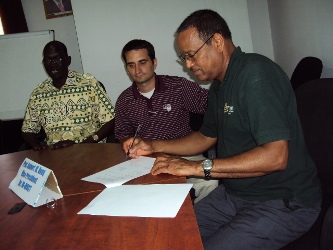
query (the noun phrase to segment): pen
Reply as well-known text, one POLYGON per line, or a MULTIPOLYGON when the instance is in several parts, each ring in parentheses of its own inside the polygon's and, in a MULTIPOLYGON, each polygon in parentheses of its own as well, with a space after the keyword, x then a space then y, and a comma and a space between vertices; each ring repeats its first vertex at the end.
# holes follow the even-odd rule
POLYGON ((126 159, 128 159, 130 149, 131 149, 136 138, 138 134, 138 133, 140 130, 141 125, 139 124, 136 130, 131 144, 126 154, 126 159))

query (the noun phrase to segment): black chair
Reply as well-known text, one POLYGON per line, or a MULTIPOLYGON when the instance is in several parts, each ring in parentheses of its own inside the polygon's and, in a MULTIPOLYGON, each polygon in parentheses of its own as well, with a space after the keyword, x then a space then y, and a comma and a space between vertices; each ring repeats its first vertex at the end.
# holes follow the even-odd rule
MULTIPOLYGON (((111 132, 107 137, 106 142, 109 143, 119 143, 119 140, 115 138, 114 130, 115 122, 113 118, 112 123, 112 127, 111 132)), ((98 81, 101 86, 105 92, 105 94, 106 92, 107 94, 106 89, 103 83, 99 81, 98 81)))
POLYGON ((297 103, 298 111, 304 134, 304 136, 308 151, 316 165, 319 178, 321 182, 323 194, 322 209, 318 219, 310 230, 305 234, 295 241, 283 248, 284 250, 289 249, 321 249, 319 250, 333 249, 333 78, 328 78, 309 81, 301 85, 295 92, 297 103))
POLYGON ((309 56, 310 57, 304 57, 297 65, 292 75, 290 80, 293 88, 295 90, 301 85, 306 82, 312 80, 319 79, 321 75, 323 67, 322 61, 318 58, 309 56))

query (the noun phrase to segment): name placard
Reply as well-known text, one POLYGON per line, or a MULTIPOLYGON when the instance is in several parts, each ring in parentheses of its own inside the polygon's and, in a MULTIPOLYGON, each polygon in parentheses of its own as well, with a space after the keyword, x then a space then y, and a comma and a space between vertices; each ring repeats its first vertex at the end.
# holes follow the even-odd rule
POLYGON ((51 201, 53 199, 57 200, 63 197, 56 178, 52 170, 33 161, 27 158, 26 158, 21 165, 16 176, 12 181, 9 186, 9 188, 28 204, 34 207, 37 207, 51 201))

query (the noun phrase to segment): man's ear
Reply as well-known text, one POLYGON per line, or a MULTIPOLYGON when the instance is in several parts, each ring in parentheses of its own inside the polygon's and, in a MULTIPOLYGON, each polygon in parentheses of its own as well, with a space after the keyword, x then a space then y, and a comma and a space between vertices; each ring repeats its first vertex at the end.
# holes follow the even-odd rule
POLYGON ((153 61, 154 67, 155 70, 157 66, 157 60, 156 57, 153 61))
POLYGON ((213 46, 220 52, 222 52, 224 49, 224 45, 225 41, 224 37, 220 34, 219 33, 215 33, 213 37, 212 38, 212 46, 213 46))
POLYGON ((68 63, 67 61, 68 65, 68 67, 71 63, 71 56, 68 56, 68 63))

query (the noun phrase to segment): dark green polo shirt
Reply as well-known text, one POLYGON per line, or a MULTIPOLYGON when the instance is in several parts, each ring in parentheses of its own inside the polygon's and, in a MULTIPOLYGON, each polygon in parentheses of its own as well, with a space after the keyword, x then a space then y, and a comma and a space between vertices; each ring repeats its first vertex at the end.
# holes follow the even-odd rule
POLYGON ((319 181, 316 176, 316 167, 307 152, 300 123, 297 112, 295 97, 288 77, 279 66, 266 57, 256 54, 246 54, 238 47, 233 53, 224 79, 222 83, 216 80, 212 84, 209 95, 208 106, 204 119, 204 123, 200 130, 205 136, 217 138, 217 154, 220 159, 240 154, 263 144, 280 140, 289 140, 289 151, 288 164, 285 170, 276 172, 260 177, 228 179, 222 179, 228 193, 249 200, 264 200, 285 198, 296 199, 304 204, 310 206, 320 200, 321 194, 319 181))

